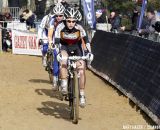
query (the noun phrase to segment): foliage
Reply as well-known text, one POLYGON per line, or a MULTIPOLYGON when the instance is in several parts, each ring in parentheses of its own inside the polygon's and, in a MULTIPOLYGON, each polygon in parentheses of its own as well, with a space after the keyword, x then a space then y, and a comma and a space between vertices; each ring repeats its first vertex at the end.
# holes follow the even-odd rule
POLYGON ((158 10, 160 10, 160 0, 149 0, 148 3, 148 8, 152 8, 158 10))
MULTIPOLYGON (((133 11, 133 9, 137 4, 132 0, 101 0, 106 7, 111 11, 114 10, 124 14, 128 13, 133 11)), ((148 8, 152 8, 156 10, 160 10, 160 0, 148 0, 148 8)))

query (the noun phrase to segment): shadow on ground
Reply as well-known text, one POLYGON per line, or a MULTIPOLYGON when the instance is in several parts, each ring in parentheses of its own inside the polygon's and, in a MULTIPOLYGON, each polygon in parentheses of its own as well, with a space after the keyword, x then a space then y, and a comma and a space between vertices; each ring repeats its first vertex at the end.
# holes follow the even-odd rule
POLYGON ((62 119, 69 121, 70 121, 70 114, 69 116, 70 112, 69 107, 67 104, 61 103, 50 101, 45 101, 47 102, 42 102, 43 107, 41 108, 37 108, 38 111, 43 114, 47 116, 49 115, 50 116, 54 116, 55 118, 62 119))
MULTIPOLYGON (((43 114, 47 116, 50 115, 48 116, 53 116, 58 119, 62 119, 66 120, 70 122, 72 121, 70 118, 70 109, 68 104, 55 102, 51 101, 45 101, 47 102, 42 102, 43 107, 41 108, 37 108, 38 111, 43 114)), ((81 120, 81 118, 78 119, 81 120)))
POLYGON ((39 79, 33 79, 29 80, 29 82, 34 83, 38 83, 51 84, 49 80, 39 79))
POLYGON ((62 100, 62 97, 60 91, 54 91, 51 89, 36 89, 35 92, 39 95, 44 95, 48 96, 52 98, 56 98, 57 99, 62 100))

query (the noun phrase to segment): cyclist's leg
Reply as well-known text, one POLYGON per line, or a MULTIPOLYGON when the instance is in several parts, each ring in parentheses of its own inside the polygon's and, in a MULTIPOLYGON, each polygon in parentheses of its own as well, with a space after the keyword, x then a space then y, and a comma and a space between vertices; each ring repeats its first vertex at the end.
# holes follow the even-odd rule
POLYGON ((46 56, 48 48, 48 43, 44 43, 42 46, 42 51, 41 49, 42 53, 42 63, 45 68, 47 65, 46 60, 47 60, 46 56))
MULTIPOLYGON (((67 75, 67 60, 62 60, 60 63, 60 73, 61 83, 62 93, 65 94, 67 93, 67 88, 68 84, 67 77, 68 73, 67 75)), ((61 50, 61 53, 62 57, 68 57, 68 54, 66 50, 61 50)))
POLYGON ((57 51, 55 48, 53 51, 54 60, 52 65, 53 69, 53 90, 57 90, 58 79, 59 71, 59 66, 56 56, 57 58, 57 51))
POLYGON ((85 72, 86 64, 85 66, 85 61, 81 60, 77 62, 78 69, 77 67, 78 71, 79 75, 80 74, 79 84, 80 88, 80 106, 83 107, 84 107, 86 102, 85 97, 85 91, 84 93, 85 88, 86 78, 85 72))

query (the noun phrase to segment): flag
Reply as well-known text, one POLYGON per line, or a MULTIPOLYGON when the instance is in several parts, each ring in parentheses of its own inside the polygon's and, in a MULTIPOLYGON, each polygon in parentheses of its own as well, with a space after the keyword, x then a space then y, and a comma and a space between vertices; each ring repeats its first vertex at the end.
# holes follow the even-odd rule
POLYGON ((83 7, 85 16, 87 20, 87 21, 91 28, 93 28, 95 21, 95 17, 94 4, 94 0, 83 0, 83 7))
POLYGON ((141 11, 141 12, 138 24, 138 30, 142 29, 141 28, 142 23, 145 11, 147 3, 147 0, 143 0, 141 11))

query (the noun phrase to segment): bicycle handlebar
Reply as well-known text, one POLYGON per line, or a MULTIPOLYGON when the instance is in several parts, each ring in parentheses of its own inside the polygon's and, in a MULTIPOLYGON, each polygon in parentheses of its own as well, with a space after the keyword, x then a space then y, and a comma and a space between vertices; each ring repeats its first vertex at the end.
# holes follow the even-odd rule
POLYGON ((59 62, 63 60, 70 60, 75 61, 82 60, 86 60, 90 61, 92 59, 89 57, 93 57, 93 54, 88 55, 84 56, 76 56, 62 57, 59 53, 57 56, 58 63, 59 62))

